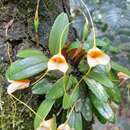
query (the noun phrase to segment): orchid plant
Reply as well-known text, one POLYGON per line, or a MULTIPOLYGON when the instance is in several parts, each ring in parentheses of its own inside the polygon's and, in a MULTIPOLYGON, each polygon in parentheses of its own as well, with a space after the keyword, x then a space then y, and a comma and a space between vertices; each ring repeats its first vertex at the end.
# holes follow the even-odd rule
MULTIPOLYGON (((12 94, 17 90, 23 89, 28 87, 32 87, 32 93, 37 95, 46 96, 44 100, 40 105, 36 113, 33 109, 26 105, 35 115, 34 126, 34 130, 72 130, 70 129, 79 130, 84 130, 86 126, 84 124, 92 121, 95 115, 102 124, 107 122, 114 123, 116 120, 115 109, 118 109, 115 106, 119 105, 121 98, 119 89, 120 81, 118 78, 130 77, 130 73, 128 69, 111 60, 110 56, 107 55, 103 50, 108 43, 104 40, 96 38, 96 35, 94 25, 91 16, 89 12, 90 21, 92 25, 92 29, 94 36, 93 42, 88 42, 87 38, 89 34, 88 29, 88 18, 82 12, 86 20, 84 24, 84 29, 82 35, 84 40, 78 39, 70 43, 68 39, 69 31, 69 26, 73 23, 74 19, 70 22, 68 17, 66 13, 61 13, 56 19, 52 27, 49 38, 49 47, 50 55, 45 54, 37 49, 28 49, 19 51, 17 55, 18 60, 12 63, 9 67, 6 73, 6 77, 10 84, 7 89, 8 94, 14 98, 19 101, 21 101, 12 94), (104 43, 104 45, 100 45, 100 43, 104 43)), ((38 17, 36 14, 36 20, 38 17)), ((87 8, 86 5, 82 4, 87 8)), ((25 103, 21 102, 22 103, 25 105, 25 103)))

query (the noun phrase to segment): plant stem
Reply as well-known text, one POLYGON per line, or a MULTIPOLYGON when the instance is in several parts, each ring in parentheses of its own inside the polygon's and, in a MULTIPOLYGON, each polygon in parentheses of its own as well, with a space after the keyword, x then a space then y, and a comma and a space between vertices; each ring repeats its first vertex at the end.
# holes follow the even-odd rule
POLYGON ((76 85, 72 93, 72 95, 73 95, 79 85, 86 76, 88 76, 88 75, 90 72, 92 68, 90 67, 88 71, 79 81, 76 85))
POLYGON ((64 85, 64 90, 65 94, 67 94, 66 89, 66 81, 65 83, 66 79, 66 74, 64 74, 64 83, 63 87, 64 85))
POLYGON ((92 19, 90 12, 87 6, 83 1, 84 0, 81 0, 82 3, 86 9, 88 13, 90 20, 90 21, 92 25, 93 33, 94 37, 93 41, 94 39, 93 43, 93 47, 96 47, 96 33, 93 20, 92 19))
POLYGON ((12 106, 13 113, 11 114, 13 114, 12 121, 13 129, 15 126, 15 122, 16 112, 17 110, 16 103, 13 98, 14 97, 11 97, 12 101, 13 101, 12 106))
POLYGON ((48 71, 47 69, 46 72, 37 80, 31 85, 34 85, 36 84, 47 75, 48 71))
POLYGON ((42 120, 42 117, 38 114, 29 106, 27 104, 20 100, 12 94, 9 95, 11 96, 16 100, 25 106, 33 113, 42 120))
POLYGON ((73 111, 76 104, 76 101, 73 106, 72 106, 67 118, 67 121, 66 119, 65 124, 68 124, 68 122, 73 111))
POLYGON ((39 21, 38 13, 39 5, 40 0, 37 0, 37 4, 35 14, 34 22, 35 30, 35 34, 36 46, 39 47, 39 37, 38 33, 39 21))
MULTIPOLYGON (((74 93, 79 85, 86 76, 88 76, 88 75, 91 71, 92 68, 90 67, 88 71, 80 80, 76 85, 72 93, 72 97, 74 93)), ((69 117, 68 115, 67 120, 65 123, 67 123, 71 115, 76 104, 76 102, 75 102, 71 109, 69 113, 69 117)))

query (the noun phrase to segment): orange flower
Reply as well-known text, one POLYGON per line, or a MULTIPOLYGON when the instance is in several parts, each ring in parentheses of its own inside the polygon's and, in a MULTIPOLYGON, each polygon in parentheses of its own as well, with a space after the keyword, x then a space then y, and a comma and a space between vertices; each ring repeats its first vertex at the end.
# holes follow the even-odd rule
POLYGON ((71 130, 71 129, 68 124, 62 124, 56 129, 59 130, 71 130))
POLYGON ((90 67, 93 67, 97 65, 107 65, 110 61, 110 57, 100 50, 99 48, 95 47, 93 48, 88 51, 87 58, 88 63, 90 67))
POLYGON ((40 127, 36 130, 52 130, 52 128, 53 118, 52 118, 48 120, 47 121, 43 120, 40 125, 40 127))
POLYGON ((69 68, 67 63, 63 55, 61 54, 56 54, 58 55, 54 55, 48 62, 48 71, 53 70, 58 70, 64 73, 66 73, 66 72, 68 69, 69 68))
POLYGON ((31 80, 17 80, 19 81, 8 80, 11 84, 8 86, 7 91, 8 94, 11 94, 17 90, 25 89, 25 88, 29 87, 30 81, 31 80))

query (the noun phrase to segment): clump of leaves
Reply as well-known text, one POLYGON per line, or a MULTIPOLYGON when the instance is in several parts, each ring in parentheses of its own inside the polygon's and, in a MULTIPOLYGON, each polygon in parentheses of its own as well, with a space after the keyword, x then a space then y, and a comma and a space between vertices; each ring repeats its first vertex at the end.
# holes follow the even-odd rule
POLYGON ((84 122, 88 122, 92 121, 94 116, 98 118, 101 123, 109 122, 114 123, 116 118, 115 111, 113 104, 119 104, 121 99, 119 88, 118 76, 115 74, 118 72, 122 72, 130 76, 130 72, 125 68, 111 60, 110 62, 110 57, 106 54, 102 50, 106 51, 109 43, 104 40, 100 39, 94 39, 94 43, 88 39, 87 39, 89 32, 87 32, 88 24, 85 23, 83 32, 82 34, 83 40, 77 39, 71 43, 68 43, 68 38, 69 26, 73 21, 69 22, 69 19, 66 13, 61 13, 56 19, 50 33, 49 42, 49 47, 50 53, 52 57, 50 58, 43 54, 41 51, 32 49, 23 50, 17 53, 18 60, 12 63, 8 69, 6 73, 6 78, 12 83, 8 88, 8 92, 11 96, 15 90, 19 89, 23 89, 30 86, 32 87, 32 93, 37 95, 46 96, 44 100, 40 105, 36 114, 32 109, 36 116, 34 122, 34 126, 35 130, 40 130, 46 128, 50 128, 56 130, 57 124, 61 124, 57 130, 65 129, 69 130, 70 129, 81 130, 85 129, 84 122))

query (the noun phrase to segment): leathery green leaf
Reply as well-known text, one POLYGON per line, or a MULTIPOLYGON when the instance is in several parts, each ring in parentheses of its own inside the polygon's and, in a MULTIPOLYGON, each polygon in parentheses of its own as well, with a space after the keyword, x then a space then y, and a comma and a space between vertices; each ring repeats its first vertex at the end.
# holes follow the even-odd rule
POLYGON ((89 68, 86 58, 82 58, 78 66, 78 67, 80 71, 81 72, 85 74, 89 68))
POLYGON ((129 77, 130 75, 130 71, 125 67, 113 61, 111 61, 111 63, 112 69, 113 69, 119 72, 122 72, 128 75, 129 77))
POLYGON ((108 121, 95 109, 93 109, 96 116, 99 121, 103 124, 104 124, 108 121))
POLYGON ((111 99, 112 100, 117 103, 120 103, 121 99, 121 94, 119 89, 116 85, 112 88, 106 88, 106 90, 111 99))
POLYGON ((74 113, 73 111, 69 119, 69 125, 71 129, 78 130, 82 130, 82 118, 81 113, 77 112, 74 111, 74 113))
POLYGON ((65 93, 63 99, 63 107, 64 109, 68 109, 71 108, 78 98, 79 96, 79 88, 75 89, 73 92, 73 89, 71 94, 69 94, 65 93))
POLYGON ((52 55, 54 55, 58 53, 59 52, 59 48, 60 49, 62 49, 67 39, 69 28, 69 26, 67 26, 69 23, 68 17, 66 13, 61 13, 56 19, 52 27, 49 38, 49 48, 52 55), (60 48, 60 44, 61 44, 61 48, 60 48))
POLYGON ((107 102, 103 102, 101 101, 95 96, 91 94, 91 100, 96 110, 108 121, 113 123, 115 120, 115 116, 113 112, 111 107, 110 106, 107 102))
POLYGON ((76 84, 77 82, 76 78, 71 75, 69 76, 67 76, 65 80, 63 76, 61 79, 57 80, 57 82, 53 84, 52 88, 50 90, 46 96, 46 98, 52 99, 56 99, 62 97, 64 94, 64 84, 67 91, 68 90, 72 87, 72 86, 76 84))
POLYGON ((32 87, 32 93, 35 94, 41 94, 39 95, 47 94, 52 87, 52 83, 50 83, 47 79, 43 79, 40 81, 32 87))
POLYGON ((45 99, 41 104, 38 109, 37 113, 39 116, 35 116, 34 125, 34 129, 37 130, 37 129, 42 121, 43 120, 44 120, 50 111, 55 101, 53 100, 51 100, 45 99), (41 118, 38 117, 40 116, 41 118))
POLYGON ((61 79, 57 80, 57 82, 53 84, 52 88, 50 90, 46 96, 47 99, 57 99, 62 96, 64 92, 64 88, 63 87, 64 83, 63 76, 61 79))
POLYGON ((82 103, 81 112, 86 121, 91 121, 92 119, 92 105, 89 98, 87 98, 83 100, 82 103))
POLYGON ((11 64, 11 65, 8 69, 6 73, 6 75, 7 79, 14 80, 19 80, 28 78, 33 76, 41 72, 47 68, 47 66, 48 58, 41 56, 36 56, 32 57, 28 57, 24 59, 15 61, 15 62, 11 64))
POLYGON ((107 74, 97 72, 91 71, 89 75, 89 77, 95 80, 106 87, 111 88, 113 88, 114 87, 112 81, 105 75, 107 74))
POLYGON ((24 49, 26 50, 21 50, 17 53, 17 57, 26 58, 26 57, 39 56, 44 56, 42 52, 38 50, 34 49, 24 49))
POLYGON ((108 101, 108 97, 109 97, 106 91, 102 85, 94 80, 93 79, 85 78, 84 81, 85 81, 89 88, 96 97, 103 102, 106 101, 104 102, 108 101))
POLYGON ((63 99, 63 108, 66 109, 70 107, 71 107, 71 103, 72 101, 70 95, 69 95, 66 93, 65 92, 63 99))

